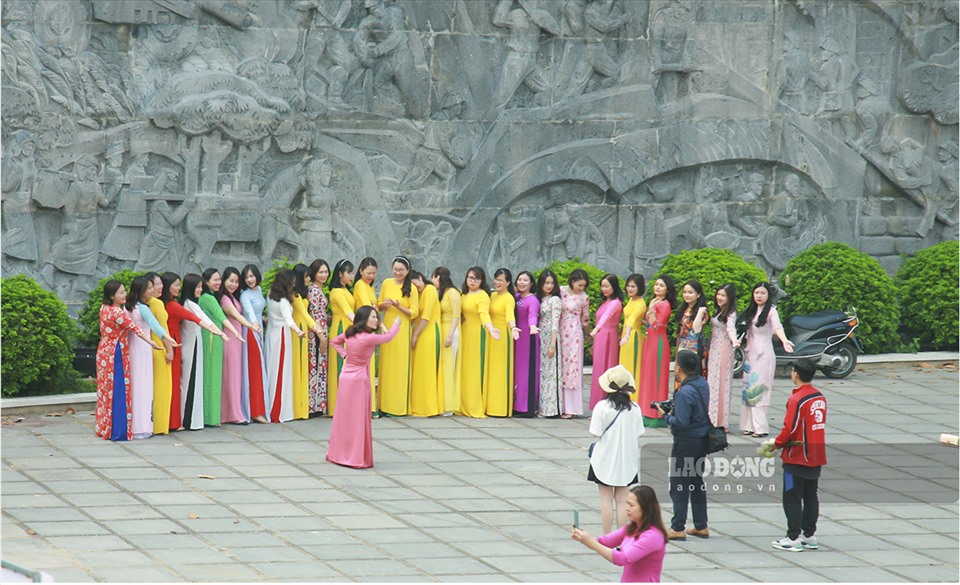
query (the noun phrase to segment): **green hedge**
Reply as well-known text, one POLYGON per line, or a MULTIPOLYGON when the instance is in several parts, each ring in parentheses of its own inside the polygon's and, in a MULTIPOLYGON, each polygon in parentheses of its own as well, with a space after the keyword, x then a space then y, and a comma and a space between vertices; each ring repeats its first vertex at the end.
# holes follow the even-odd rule
POLYGON ((10 278, 0 279, 0 314, 2 318, 0 329, 0 345, 2 349, 2 395, 7 396, 42 394, 54 394, 77 391, 80 384, 79 375, 73 368, 73 341, 76 336, 76 326, 67 313, 66 307, 53 292, 46 291, 30 277, 19 275, 10 278))
POLYGON ((960 246, 957 241, 947 241, 919 251, 912 257, 905 260, 896 275, 899 302, 901 307, 900 330, 908 345, 915 339, 921 350, 956 350, 958 346, 958 331, 960 327, 960 302, 957 284, 960 280, 960 265, 958 261, 960 246))
MULTIPOLYGON (((666 256, 657 273, 647 281, 647 290, 646 297, 648 304, 653 297, 653 284, 661 275, 669 275, 674 281, 677 288, 677 301, 682 304, 682 289, 685 282, 696 279, 702 285, 706 302, 711 315, 714 313, 714 297, 717 289, 727 283, 733 283, 736 289, 738 313, 742 313, 749 303, 752 289, 758 283, 767 280, 767 275, 762 269, 746 261, 733 251, 715 248, 704 248, 693 250, 687 250, 666 256)), ((676 320, 672 318, 668 330, 669 339, 674 341, 677 331, 676 320)))
MULTIPOLYGON (((791 315, 811 313, 822 310, 845 310, 851 306, 856 308, 860 317, 860 326, 856 332, 864 345, 866 354, 897 350, 900 346, 897 331, 900 313, 895 285, 877 260, 843 243, 828 242, 816 245, 792 258, 781 275, 779 284, 789 296, 779 304, 782 319, 791 315)), ((929 298, 928 292, 919 293, 925 298, 929 298)))
POLYGON ((78 313, 78 319, 80 331, 77 337, 78 341, 81 345, 93 348, 97 347, 100 339, 99 322, 99 311, 103 301, 103 287, 110 280, 118 280, 123 283, 128 293, 133 279, 147 273, 142 271, 134 271, 127 268, 100 280, 95 288, 89 292, 87 298, 78 313))
POLYGON ((275 279, 277 274, 281 269, 286 268, 292 269, 296 263, 289 260, 285 256, 280 259, 273 261, 273 266, 265 272, 263 274, 263 279, 261 283, 261 290, 265 298, 268 297, 272 284, 275 279))

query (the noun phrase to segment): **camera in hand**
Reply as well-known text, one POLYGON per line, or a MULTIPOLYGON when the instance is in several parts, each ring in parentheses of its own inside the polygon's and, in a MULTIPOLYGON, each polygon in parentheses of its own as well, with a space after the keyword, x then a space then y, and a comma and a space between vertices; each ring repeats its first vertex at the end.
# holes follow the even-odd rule
POLYGON ((664 414, 668 415, 672 413, 674 409, 674 400, 665 400, 661 401, 655 401, 650 403, 650 408, 656 410, 658 407, 663 410, 664 414))

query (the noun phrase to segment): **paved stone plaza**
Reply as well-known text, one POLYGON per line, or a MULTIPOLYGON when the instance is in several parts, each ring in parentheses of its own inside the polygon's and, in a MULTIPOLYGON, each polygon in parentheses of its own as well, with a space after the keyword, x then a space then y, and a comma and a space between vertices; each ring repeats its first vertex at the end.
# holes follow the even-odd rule
MULTIPOLYGON (((2 552, 4 560, 49 573, 59 582, 218 581, 615 582, 621 571, 568 537, 572 509, 580 509, 581 524, 593 534, 600 532, 597 488, 585 480, 588 420, 530 419, 403 418, 373 420, 376 468, 360 472, 324 462, 329 418, 270 425, 231 426, 114 444, 95 439, 91 412, 59 416, 4 416, 2 431, 2 552)), ((795 554, 771 550, 770 541, 783 535, 785 523, 780 505, 728 497, 709 506, 711 539, 668 544, 664 581, 888 582, 893 581, 956 582, 960 576, 956 466, 932 483, 953 492, 953 500, 943 503, 837 503, 829 493, 830 467, 824 473, 818 550, 795 554)), ((862 365, 848 380, 814 380, 829 398, 828 439, 832 445, 920 444, 932 454, 955 449, 937 444, 940 432, 957 433, 958 410, 957 369, 943 363, 862 365)), ((881 477, 908 492, 917 480, 911 461, 892 461, 881 477)), ((790 381, 778 377, 770 418, 778 428, 790 381)), ((651 428, 643 443, 670 443, 668 431, 651 428)), ((665 480, 657 489, 668 519, 669 503, 665 480)), ((731 433, 731 443, 742 448, 758 443, 731 433)))

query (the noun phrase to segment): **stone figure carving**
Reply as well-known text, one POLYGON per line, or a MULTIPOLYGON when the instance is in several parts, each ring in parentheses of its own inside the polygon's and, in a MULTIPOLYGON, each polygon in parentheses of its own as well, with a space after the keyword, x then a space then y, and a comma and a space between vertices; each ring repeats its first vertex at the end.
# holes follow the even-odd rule
POLYGON ((0 248, 5 256, 33 262, 38 259, 36 232, 33 219, 33 193, 37 175, 35 156, 35 143, 32 133, 26 130, 13 131, 2 162, 2 181, 3 203, 2 224, 3 230, 0 248))
POLYGON ((784 190, 771 198, 767 218, 769 225, 762 229, 759 240, 759 251, 767 262, 777 270, 783 270, 790 259, 811 246, 825 241, 824 230, 825 223, 819 210, 812 208, 802 192, 800 178, 794 174, 788 174, 784 180, 784 190))
POLYGON ((565 205, 565 195, 563 189, 558 184, 548 188, 549 199, 555 203, 546 209, 543 216, 543 255, 548 263, 557 260, 567 260, 575 257, 577 252, 577 237, 573 230, 571 218, 565 205))
POLYGON ((359 62, 350 49, 340 30, 349 14, 351 6, 351 0, 297 0, 294 7, 304 14, 298 41, 298 53, 295 59, 296 75, 301 87, 311 96, 334 107, 345 108, 344 98, 346 85, 351 75, 359 70, 359 62))
POLYGON ((931 191, 933 180, 933 170, 923 145, 913 138, 908 137, 898 141, 887 137, 880 144, 880 152, 888 157, 886 164, 881 160, 871 159, 887 177, 910 197, 924 208, 924 214, 916 231, 919 236, 925 237, 934 224, 937 208, 934 195, 931 191))
POLYGON ((955 2, 943 2, 943 12, 948 24, 943 27, 930 31, 930 36, 938 40, 929 43, 921 59, 902 70, 897 81, 898 95, 902 104, 910 111, 921 114, 930 114, 942 125, 958 124, 958 105, 960 98, 960 69, 958 69, 958 51, 957 36, 958 8, 955 2))
POLYGON ((304 181, 304 193, 301 208, 294 213, 299 221, 299 231, 301 235, 300 247, 303 258, 309 259, 320 258, 330 249, 333 241, 333 206, 335 202, 335 195, 331 187, 333 168, 324 157, 308 161, 304 181))
POLYGON ((693 228, 691 232, 691 243, 697 247, 712 247, 728 249, 733 249, 737 247, 742 237, 732 232, 727 210, 728 204, 727 199, 728 195, 726 187, 720 177, 712 177, 703 182, 703 192, 694 213, 693 228))
MULTIPOLYGON (((179 228, 194 205, 196 197, 190 197, 174 208, 169 200, 161 199, 154 200, 150 205, 148 219, 149 228, 140 247, 135 269, 139 271, 160 271, 183 265, 183 259, 185 255, 184 240, 179 228)), ((173 191, 180 180, 175 171, 168 170, 161 173, 161 180, 167 179, 167 192, 173 191)))
POLYGON ((67 191, 62 215, 61 234, 51 250, 43 274, 45 280, 51 284, 55 283, 55 270, 72 275, 89 276, 96 272, 100 242, 97 220, 98 207, 106 207, 110 203, 104 195, 98 176, 99 166, 93 155, 85 154, 78 158, 74 164, 75 178, 67 191))
POLYGON ((420 219, 411 218, 400 222, 393 222, 395 229, 401 234, 399 246, 400 252, 412 259, 415 264, 423 268, 426 275, 435 267, 442 265, 446 256, 448 246, 452 238, 454 231, 453 225, 448 221, 444 220, 420 219))
POLYGON ((510 30, 506 43, 507 53, 502 66, 495 101, 497 110, 505 108, 521 85, 525 85, 535 93, 542 93, 550 87, 542 68, 537 64, 537 52, 539 48, 541 31, 556 35, 560 33, 560 28, 553 16, 538 7, 530 0, 499 0, 493 15, 493 26, 510 30))
POLYGON ((416 189, 421 187, 432 174, 444 181, 451 180, 459 169, 463 169, 474 153, 476 147, 471 133, 456 122, 461 117, 465 100, 459 93, 453 92, 445 97, 440 110, 432 115, 424 130, 423 139, 414 156, 413 164, 401 182, 400 187, 406 189, 416 189))
POLYGON ((576 256, 594 265, 604 265, 606 261, 606 248, 603 236, 596 224, 586 219, 583 206, 574 206, 570 215, 572 226, 572 230, 578 242, 576 256))
POLYGON ((857 150, 862 151, 877 144, 882 137, 888 134, 893 116, 893 111, 886 96, 881 94, 879 85, 868 77, 861 75, 858 79, 856 114, 859 128, 859 133, 855 139, 847 139, 847 143, 857 150))
POLYGON ((564 5, 564 17, 561 28, 564 37, 575 35, 577 37, 565 39, 564 50, 559 71, 559 94, 562 99, 580 95, 586 91, 594 73, 602 77, 601 88, 618 80, 620 71, 619 58, 612 57, 603 41, 610 35, 621 28, 627 23, 627 16, 620 1, 610 0, 567 0, 564 5))
POLYGON ((742 235, 737 250, 741 255, 754 255, 754 250, 752 245, 753 239, 759 237, 764 213, 764 206, 762 200, 762 196, 765 183, 765 176, 759 173, 754 172, 749 174, 744 185, 745 190, 731 199, 735 203, 730 207, 728 212, 731 226, 737 228, 742 235))
POLYGON ((690 62, 694 50, 693 43, 695 36, 692 6, 688 0, 671 0, 657 12, 653 19, 651 29, 651 47, 653 55, 653 68, 656 78, 656 95, 661 104, 676 100, 687 93, 687 75, 693 69, 690 62))
POLYGON ((960 166, 958 166, 958 144, 950 140, 942 140, 938 148, 938 159, 940 163, 938 197, 940 205, 940 210, 937 217, 948 226, 954 228, 958 225, 958 210, 960 186, 957 181, 960 176, 960 166))
POLYGON ((802 114, 808 114, 808 93, 807 86, 812 76, 810 59, 808 55, 803 49, 797 36, 788 32, 784 35, 785 51, 779 63, 777 80, 778 86, 777 92, 782 105, 802 114))
POLYGON ((853 110, 853 101, 852 88, 859 71, 857 65, 849 59, 846 53, 834 39, 828 37, 823 40, 820 45, 821 64, 814 78, 816 84, 821 91, 819 113, 836 113, 840 115, 849 115, 853 110))
POLYGON ((390 109, 389 87, 394 87, 399 95, 399 100, 408 115, 415 118, 424 118, 426 111, 425 98, 428 94, 425 87, 421 87, 415 67, 414 56, 405 31, 403 9, 395 5, 392 0, 363 0, 369 14, 361 20, 353 39, 354 51, 364 69, 362 87, 366 109, 373 112, 375 104, 390 109))
POLYGON ((124 149, 123 143, 117 142, 108 146, 106 154, 107 164, 105 171, 105 195, 108 200, 117 203, 112 224, 103 242, 102 249, 106 256, 123 261, 136 261, 138 257, 138 247, 144 236, 144 230, 148 224, 147 201, 147 194, 163 192, 165 184, 165 179, 150 181, 145 181, 146 154, 136 157, 125 174, 120 171, 124 149))

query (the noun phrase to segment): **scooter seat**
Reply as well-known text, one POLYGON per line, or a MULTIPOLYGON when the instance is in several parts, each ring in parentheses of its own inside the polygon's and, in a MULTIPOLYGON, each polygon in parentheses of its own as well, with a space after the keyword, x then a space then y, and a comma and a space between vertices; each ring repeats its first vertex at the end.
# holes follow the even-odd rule
POLYGON ((787 321, 788 325, 795 329, 799 329, 809 331, 815 330, 828 325, 845 321, 848 317, 844 312, 833 310, 824 310, 812 314, 791 316, 787 321))

